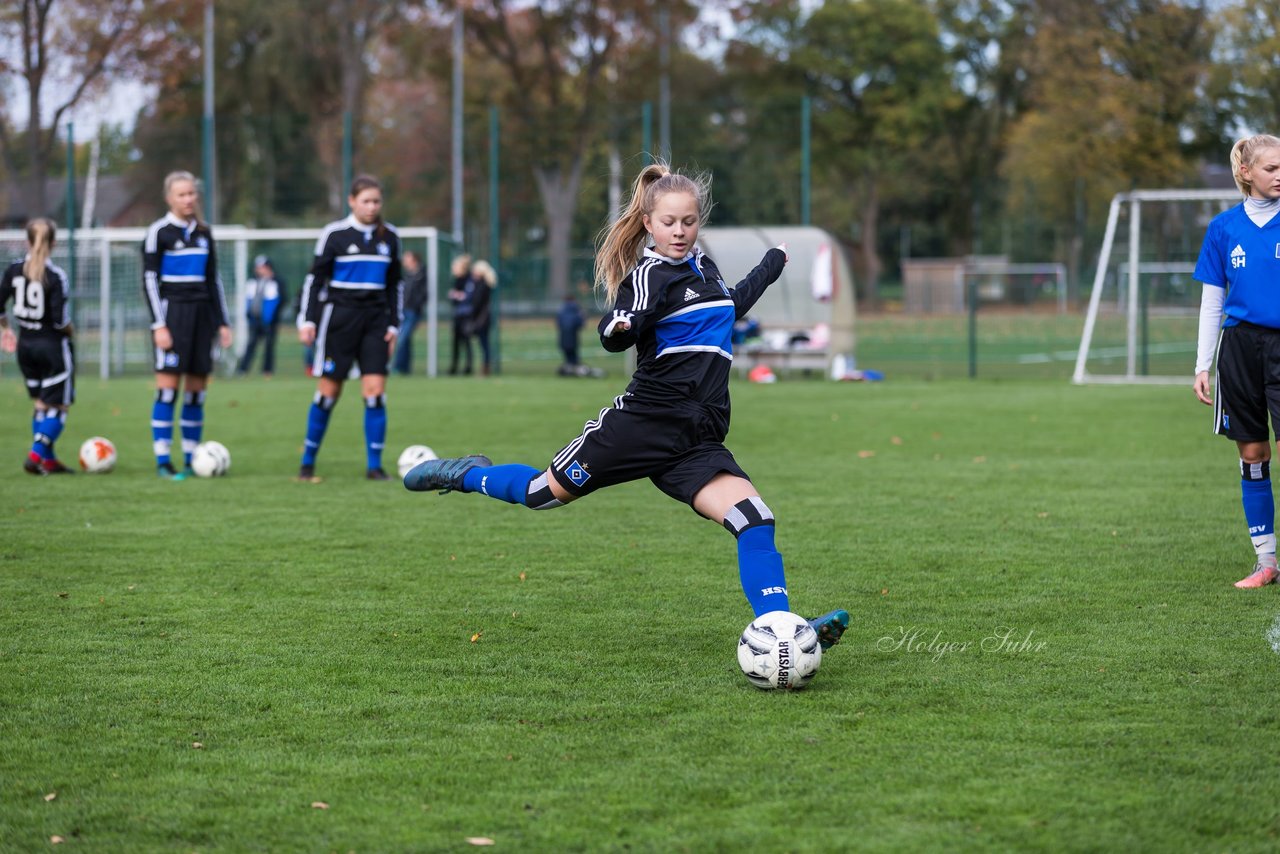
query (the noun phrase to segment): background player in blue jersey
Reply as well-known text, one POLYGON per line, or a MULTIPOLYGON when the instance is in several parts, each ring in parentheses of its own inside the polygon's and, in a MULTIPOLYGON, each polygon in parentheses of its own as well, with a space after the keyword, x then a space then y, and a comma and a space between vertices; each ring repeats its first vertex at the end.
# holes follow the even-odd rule
POLYGON ((246 375, 252 363, 258 343, 263 343, 263 358, 262 371, 265 376, 271 376, 274 372, 276 338, 281 317, 285 314, 285 304, 287 300, 287 287, 268 256, 260 255, 255 257, 253 264, 253 275, 245 282, 245 303, 244 308, 248 331, 248 340, 237 367, 237 374, 246 375))
MULTIPOLYGON (((561 506, 606 486, 647 477, 666 494, 691 506, 698 514, 725 526, 736 537, 741 586, 755 614, 790 609, 782 559, 774 544, 774 515, 723 443, 728 430, 730 409, 728 383, 732 359, 731 329, 781 274, 787 259, 784 247, 769 250, 760 264, 732 289, 727 286, 712 261, 696 247, 697 237, 708 210, 706 181, 671 172, 663 163, 644 169, 635 183, 627 210, 603 233, 597 260, 597 280, 614 306, 597 327, 604 348, 615 353, 636 346, 638 364, 628 389, 555 456, 545 472, 525 465, 495 465, 481 455, 424 462, 410 471, 404 480, 407 489, 475 492, 538 510, 561 506)), ((839 609, 812 621, 824 648, 836 642, 848 623, 848 613, 839 609)))
POLYGON ((401 323, 403 300, 398 232, 381 217, 383 198, 378 180, 364 174, 353 181, 348 201, 351 214, 345 219, 328 224, 317 241, 313 266, 303 285, 298 325, 301 344, 314 347, 313 374, 318 377, 317 390, 310 408, 299 475, 301 481, 315 481, 315 462, 333 409, 353 365, 358 363, 365 406, 366 478, 373 480, 389 480, 381 465, 387 427, 385 392, 388 367, 401 323))
POLYGON ((219 348, 231 347, 232 335, 224 289, 217 270, 216 252, 210 227, 201 221, 198 210, 198 192, 193 174, 179 170, 166 176, 163 189, 169 213, 149 226, 143 246, 144 293, 152 318, 157 393, 150 421, 159 476, 180 481, 190 474, 190 457, 201 439, 206 391, 219 348), (180 380, 184 388, 180 422, 184 467, 179 473, 170 461, 174 415, 180 380))
POLYGON ((1239 452, 1243 508, 1256 556, 1255 569, 1235 586, 1255 589, 1275 582, 1280 573, 1277 568, 1274 501, 1269 471, 1272 454, 1268 415, 1272 425, 1280 424, 1280 216, 1280 137, 1260 135, 1237 140, 1229 156, 1236 184, 1245 197, 1243 203, 1213 218, 1208 228, 1193 276, 1203 284, 1194 386, 1199 401, 1214 406, 1214 432, 1235 440, 1239 452), (1217 343, 1217 400, 1212 397, 1209 374, 1217 343))
POLYGON ((7 353, 15 353, 34 407, 32 423, 33 443, 22 468, 32 475, 71 473, 70 469, 56 459, 54 445, 64 426, 68 408, 74 401, 74 356, 71 340, 72 333, 67 274, 49 260, 56 234, 54 223, 42 217, 29 222, 26 228, 28 251, 25 257, 8 266, 0 280, 0 347, 7 353), (13 303, 12 315, 20 332, 17 336, 10 326, 7 307, 11 299, 13 303))

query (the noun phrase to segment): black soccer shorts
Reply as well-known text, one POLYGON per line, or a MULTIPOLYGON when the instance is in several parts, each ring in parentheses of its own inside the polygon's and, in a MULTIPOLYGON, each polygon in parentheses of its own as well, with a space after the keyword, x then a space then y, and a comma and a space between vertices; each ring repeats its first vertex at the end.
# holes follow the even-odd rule
POLYGON ((363 375, 387 375, 389 360, 389 346, 385 338, 388 328, 384 306, 364 307, 339 306, 331 303, 324 305, 317 329, 313 367, 313 374, 341 381, 346 379, 353 364, 358 364, 363 375))
POLYGON ((20 371, 23 375, 29 396, 34 400, 40 400, 49 406, 67 406, 74 402, 74 350, 70 339, 61 335, 24 335, 20 339, 16 355, 20 371))
POLYGON ((551 467, 560 485, 571 494, 581 497, 603 487, 648 477, 662 492, 690 506, 698 492, 717 475, 724 472, 750 480, 723 443, 723 433, 715 419, 689 400, 670 403, 639 402, 628 394, 615 399, 615 406, 602 410, 597 419, 587 422, 581 435, 555 454, 551 467))
POLYGON ((155 372, 176 374, 207 375, 211 373, 218 353, 217 324, 212 305, 206 300, 189 302, 166 301, 164 306, 165 322, 172 338, 172 344, 168 351, 155 347, 155 372))
POLYGON ((1268 414, 1272 424, 1280 424, 1280 331, 1245 323, 1222 329, 1218 350, 1214 432, 1236 441, 1253 442, 1269 441, 1268 414))

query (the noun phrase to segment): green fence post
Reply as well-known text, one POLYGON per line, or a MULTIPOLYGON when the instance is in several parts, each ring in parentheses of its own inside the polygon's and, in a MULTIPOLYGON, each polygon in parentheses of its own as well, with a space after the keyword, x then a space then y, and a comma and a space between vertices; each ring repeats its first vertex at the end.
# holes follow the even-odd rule
MULTIPOLYGON (((490 107, 489 116, 489 169, 490 259, 495 270, 501 270, 500 254, 499 179, 499 110, 495 105, 490 107)), ((501 286, 492 290, 491 297, 491 320, 493 335, 492 370, 494 374, 501 374, 501 330, 499 308, 501 297, 501 286)))
POLYGON ((67 286, 74 292, 77 274, 77 265, 75 235, 76 217, 74 123, 68 121, 67 128, 67 173, 66 196, 66 214, 68 230, 69 272, 70 281, 67 286))

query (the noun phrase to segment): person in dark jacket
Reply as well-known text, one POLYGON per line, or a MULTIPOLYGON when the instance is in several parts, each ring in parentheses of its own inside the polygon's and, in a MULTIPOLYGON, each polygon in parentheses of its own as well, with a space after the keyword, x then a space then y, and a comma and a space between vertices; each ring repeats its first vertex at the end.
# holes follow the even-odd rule
POLYGON ((491 371, 491 359, 490 336, 492 317, 492 292, 497 284, 497 275, 493 267, 486 260, 477 260, 472 264, 470 272, 474 287, 472 293, 472 308, 470 324, 470 332, 477 340, 480 346, 482 358, 482 374, 488 376, 491 371))
POLYGON ((448 294, 453 313, 452 326, 453 337, 451 362, 448 374, 453 375, 458 374, 460 357, 465 356, 463 373, 472 374, 473 357, 470 339, 472 332, 472 314, 476 284, 470 273, 471 257, 465 254, 454 259, 451 269, 453 282, 448 294))
POLYGON ((413 360, 412 349, 412 337, 416 327, 421 321, 425 313, 428 294, 426 272, 419 255, 414 250, 405 250, 402 257, 405 291, 404 318, 400 333, 399 344, 393 363, 393 370, 400 375, 410 375, 413 360))

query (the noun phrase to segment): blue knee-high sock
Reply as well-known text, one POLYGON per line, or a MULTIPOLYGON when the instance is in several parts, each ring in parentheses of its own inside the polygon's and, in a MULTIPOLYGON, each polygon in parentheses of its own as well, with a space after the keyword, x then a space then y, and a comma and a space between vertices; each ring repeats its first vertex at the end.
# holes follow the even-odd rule
POLYGON ((153 408, 151 423, 153 438, 153 449, 158 465, 169 464, 172 439, 173 420, 176 396, 176 389, 157 389, 156 399, 153 408))
POLYGON ((382 465, 382 453, 384 448, 387 428, 387 414, 385 406, 385 395, 364 397, 365 407, 364 427, 366 442, 367 469, 380 469, 382 465))
POLYGON ((329 422, 331 413, 336 403, 336 398, 325 396, 317 392, 309 409, 306 434, 302 459, 302 465, 314 465, 319 450, 329 422))
POLYGON ((1251 539, 1258 557, 1265 555, 1276 555, 1276 538, 1274 526, 1275 506, 1269 474, 1269 462, 1255 463, 1247 463, 1241 460, 1241 487, 1243 508, 1251 539))
POLYGON ((740 579, 743 590, 756 616, 773 611, 790 611, 782 557, 774 545, 775 521, 772 513, 758 496, 739 501, 726 515, 723 525, 737 537, 740 579))
POLYGON ((32 451, 43 459, 55 459, 54 444, 62 432, 65 421, 65 414, 57 410, 46 410, 41 418, 37 423, 33 436, 33 442, 32 451))
POLYGON ((200 442, 202 435, 205 392, 201 391, 197 392, 187 391, 184 395, 180 418, 180 425, 184 463, 189 467, 193 452, 200 442))
POLYGON ((506 464, 502 465, 472 468, 463 477, 463 492, 477 492, 513 504, 528 505, 529 486, 541 473, 538 469, 522 464, 506 464))

